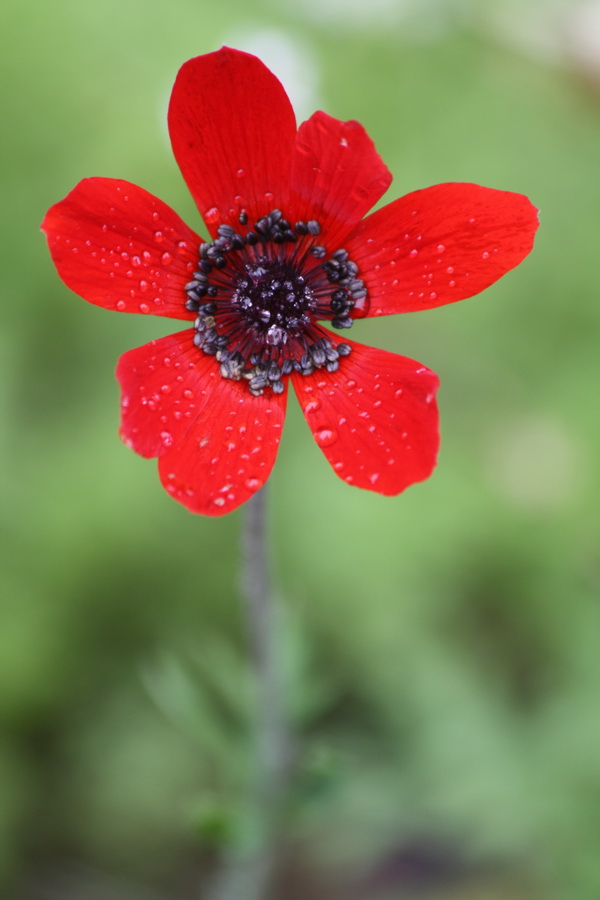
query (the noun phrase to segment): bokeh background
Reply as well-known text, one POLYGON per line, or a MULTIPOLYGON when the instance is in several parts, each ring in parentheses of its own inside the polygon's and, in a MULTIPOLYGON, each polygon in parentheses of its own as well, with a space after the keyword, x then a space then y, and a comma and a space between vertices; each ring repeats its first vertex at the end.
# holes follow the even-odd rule
POLYGON ((59 282, 38 229, 45 210, 85 175, 115 176, 135 181, 167 201, 197 230, 201 224, 169 150, 165 116, 173 76, 184 59, 227 44, 260 54, 287 86, 301 120, 317 108, 364 123, 396 178, 387 199, 436 182, 461 180, 527 193, 542 211, 536 251, 524 264, 478 298, 417 315, 356 323, 352 338, 419 359, 440 373, 443 449, 433 479, 392 500, 349 488, 333 475, 293 403, 271 485, 273 552, 286 622, 285 657, 303 760, 286 819, 281 897, 287 900, 500 900, 596 900, 600 895, 600 636, 599 474, 600 6, 597 2, 414 0, 154 0, 60 0, 11 3, 2 14, 2 327, 0 333, 1 479, 0 774, 0 892, 16 900, 189 900, 236 828, 248 783, 248 672, 236 577, 241 511, 219 521, 193 517, 162 492, 152 462, 142 461, 117 440, 118 396, 113 370, 120 353, 173 329, 165 320, 120 316, 86 305, 59 282))

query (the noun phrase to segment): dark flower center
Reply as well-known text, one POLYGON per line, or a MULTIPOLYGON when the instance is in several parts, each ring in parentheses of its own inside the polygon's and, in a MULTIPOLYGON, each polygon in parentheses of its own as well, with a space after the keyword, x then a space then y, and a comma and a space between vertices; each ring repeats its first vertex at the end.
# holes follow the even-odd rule
POLYGON ((329 320, 335 329, 349 328, 354 323, 351 314, 357 302, 366 306, 367 292, 356 265, 343 248, 329 254, 327 248, 316 240, 321 231, 318 221, 297 222, 292 226, 279 210, 274 210, 249 228, 247 214, 243 211, 238 218, 244 234, 227 225, 218 226, 218 239, 201 245, 198 267, 187 287, 186 309, 196 312, 194 344, 205 353, 216 357, 222 377, 235 380, 245 379, 252 394, 261 395, 267 387, 280 394, 284 389, 282 378, 294 372, 309 376, 318 368, 336 372, 342 358, 351 352, 351 348, 319 325, 317 320, 329 320))

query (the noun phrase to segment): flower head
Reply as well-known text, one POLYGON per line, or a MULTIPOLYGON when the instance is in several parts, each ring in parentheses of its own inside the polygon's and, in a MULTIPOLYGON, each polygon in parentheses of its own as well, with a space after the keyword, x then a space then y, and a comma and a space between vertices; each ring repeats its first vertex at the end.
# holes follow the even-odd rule
POLYGON ((184 319, 186 329, 123 354, 116 370, 122 390, 121 436, 139 455, 158 458, 160 479, 168 492, 193 512, 216 515, 234 510, 265 483, 274 464, 283 424, 288 387, 293 386, 313 435, 337 474, 347 483, 391 496, 431 475, 438 450, 437 375, 415 360, 351 342, 346 335, 356 318, 415 311, 453 302, 480 292, 518 264, 532 248, 537 212, 525 196, 463 183, 442 184, 412 193, 366 216, 393 180, 365 131, 357 122, 341 122, 319 111, 297 129, 291 104, 281 84, 260 60, 248 54, 226 48, 185 62, 177 76, 170 101, 169 126, 174 154, 211 237, 204 241, 163 202, 130 182, 104 178, 85 179, 47 213, 43 225, 55 265, 64 283, 91 303, 115 310, 184 319))

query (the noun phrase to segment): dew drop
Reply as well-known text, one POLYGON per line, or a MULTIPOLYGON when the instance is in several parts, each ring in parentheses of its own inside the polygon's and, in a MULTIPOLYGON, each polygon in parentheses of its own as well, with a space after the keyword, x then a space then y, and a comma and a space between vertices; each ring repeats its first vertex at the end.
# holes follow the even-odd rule
POLYGON ((369 479, 370 483, 374 485, 378 480, 380 476, 380 474, 378 473, 374 473, 369 476, 369 479))
POLYGON ((482 254, 482 259, 488 259, 490 255, 489 252, 485 251, 482 254))
POLYGON ((321 428, 315 432, 314 436, 317 443, 322 447, 326 447, 332 445, 337 440, 338 436, 337 432, 335 430, 328 428, 321 428))
POLYGON ((305 413, 310 413, 315 412, 321 408, 321 401, 315 398, 308 402, 304 408, 305 413))
POLYGON ((126 309, 126 302, 123 300, 118 300, 116 304, 116 309, 120 311, 122 311, 126 309))
POLYGON ((445 248, 445 245, 440 243, 437 247, 437 251, 441 253, 444 252, 445 248))
POLYGON ((454 267, 452 266, 448 266, 446 270, 447 273, 449 274, 453 274, 454 272, 454 267))
POLYGON ((149 312, 150 308, 147 303, 141 303, 139 306, 140 312, 146 314, 149 312))
POLYGON ((255 491, 262 487, 263 482, 256 478, 247 478, 245 481, 245 485, 248 490, 255 491))
POLYGON ((222 497, 216 497, 213 501, 214 504, 220 507, 224 506, 226 500, 222 497))
POLYGON ((173 257, 172 257, 171 253, 166 252, 161 255, 161 261, 163 265, 167 265, 172 262, 173 257))
POLYGON ((418 254, 418 250, 416 249, 414 249, 410 251, 409 255, 411 258, 415 258, 418 254))
POLYGON ((161 231, 157 231, 155 232, 154 233, 154 238, 157 243, 159 243, 163 241, 164 236, 162 232, 161 231))
POLYGON ((166 447, 170 447, 173 443, 173 437, 171 433, 167 431, 163 431, 160 436, 163 443, 166 447))

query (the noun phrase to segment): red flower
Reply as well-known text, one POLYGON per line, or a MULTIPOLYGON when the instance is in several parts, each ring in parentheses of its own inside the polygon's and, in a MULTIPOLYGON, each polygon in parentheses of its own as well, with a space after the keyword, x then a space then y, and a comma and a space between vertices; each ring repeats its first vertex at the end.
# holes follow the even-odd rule
POLYGON ((347 483, 391 496, 431 474, 438 450, 437 375, 416 361, 348 341, 345 332, 356 318, 414 311, 457 301, 481 291, 519 263, 531 249, 537 224, 536 211, 525 196, 469 184, 443 184, 408 194, 363 219, 392 181, 363 126, 317 112, 298 129, 285 89, 258 58, 225 48, 183 64, 171 95, 169 125, 173 151, 212 239, 205 243, 165 204, 133 183, 105 178, 85 179, 47 213, 43 226, 57 271, 68 286, 90 302, 112 310, 168 316, 193 323, 192 327, 123 354, 116 369, 122 390, 121 437, 143 457, 158 457, 160 479, 168 492, 193 512, 218 515, 234 510, 266 482, 274 463, 283 425, 288 383, 293 385, 313 435, 337 474, 347 483), (321 326, 327 320, 336 332, 321 326))

